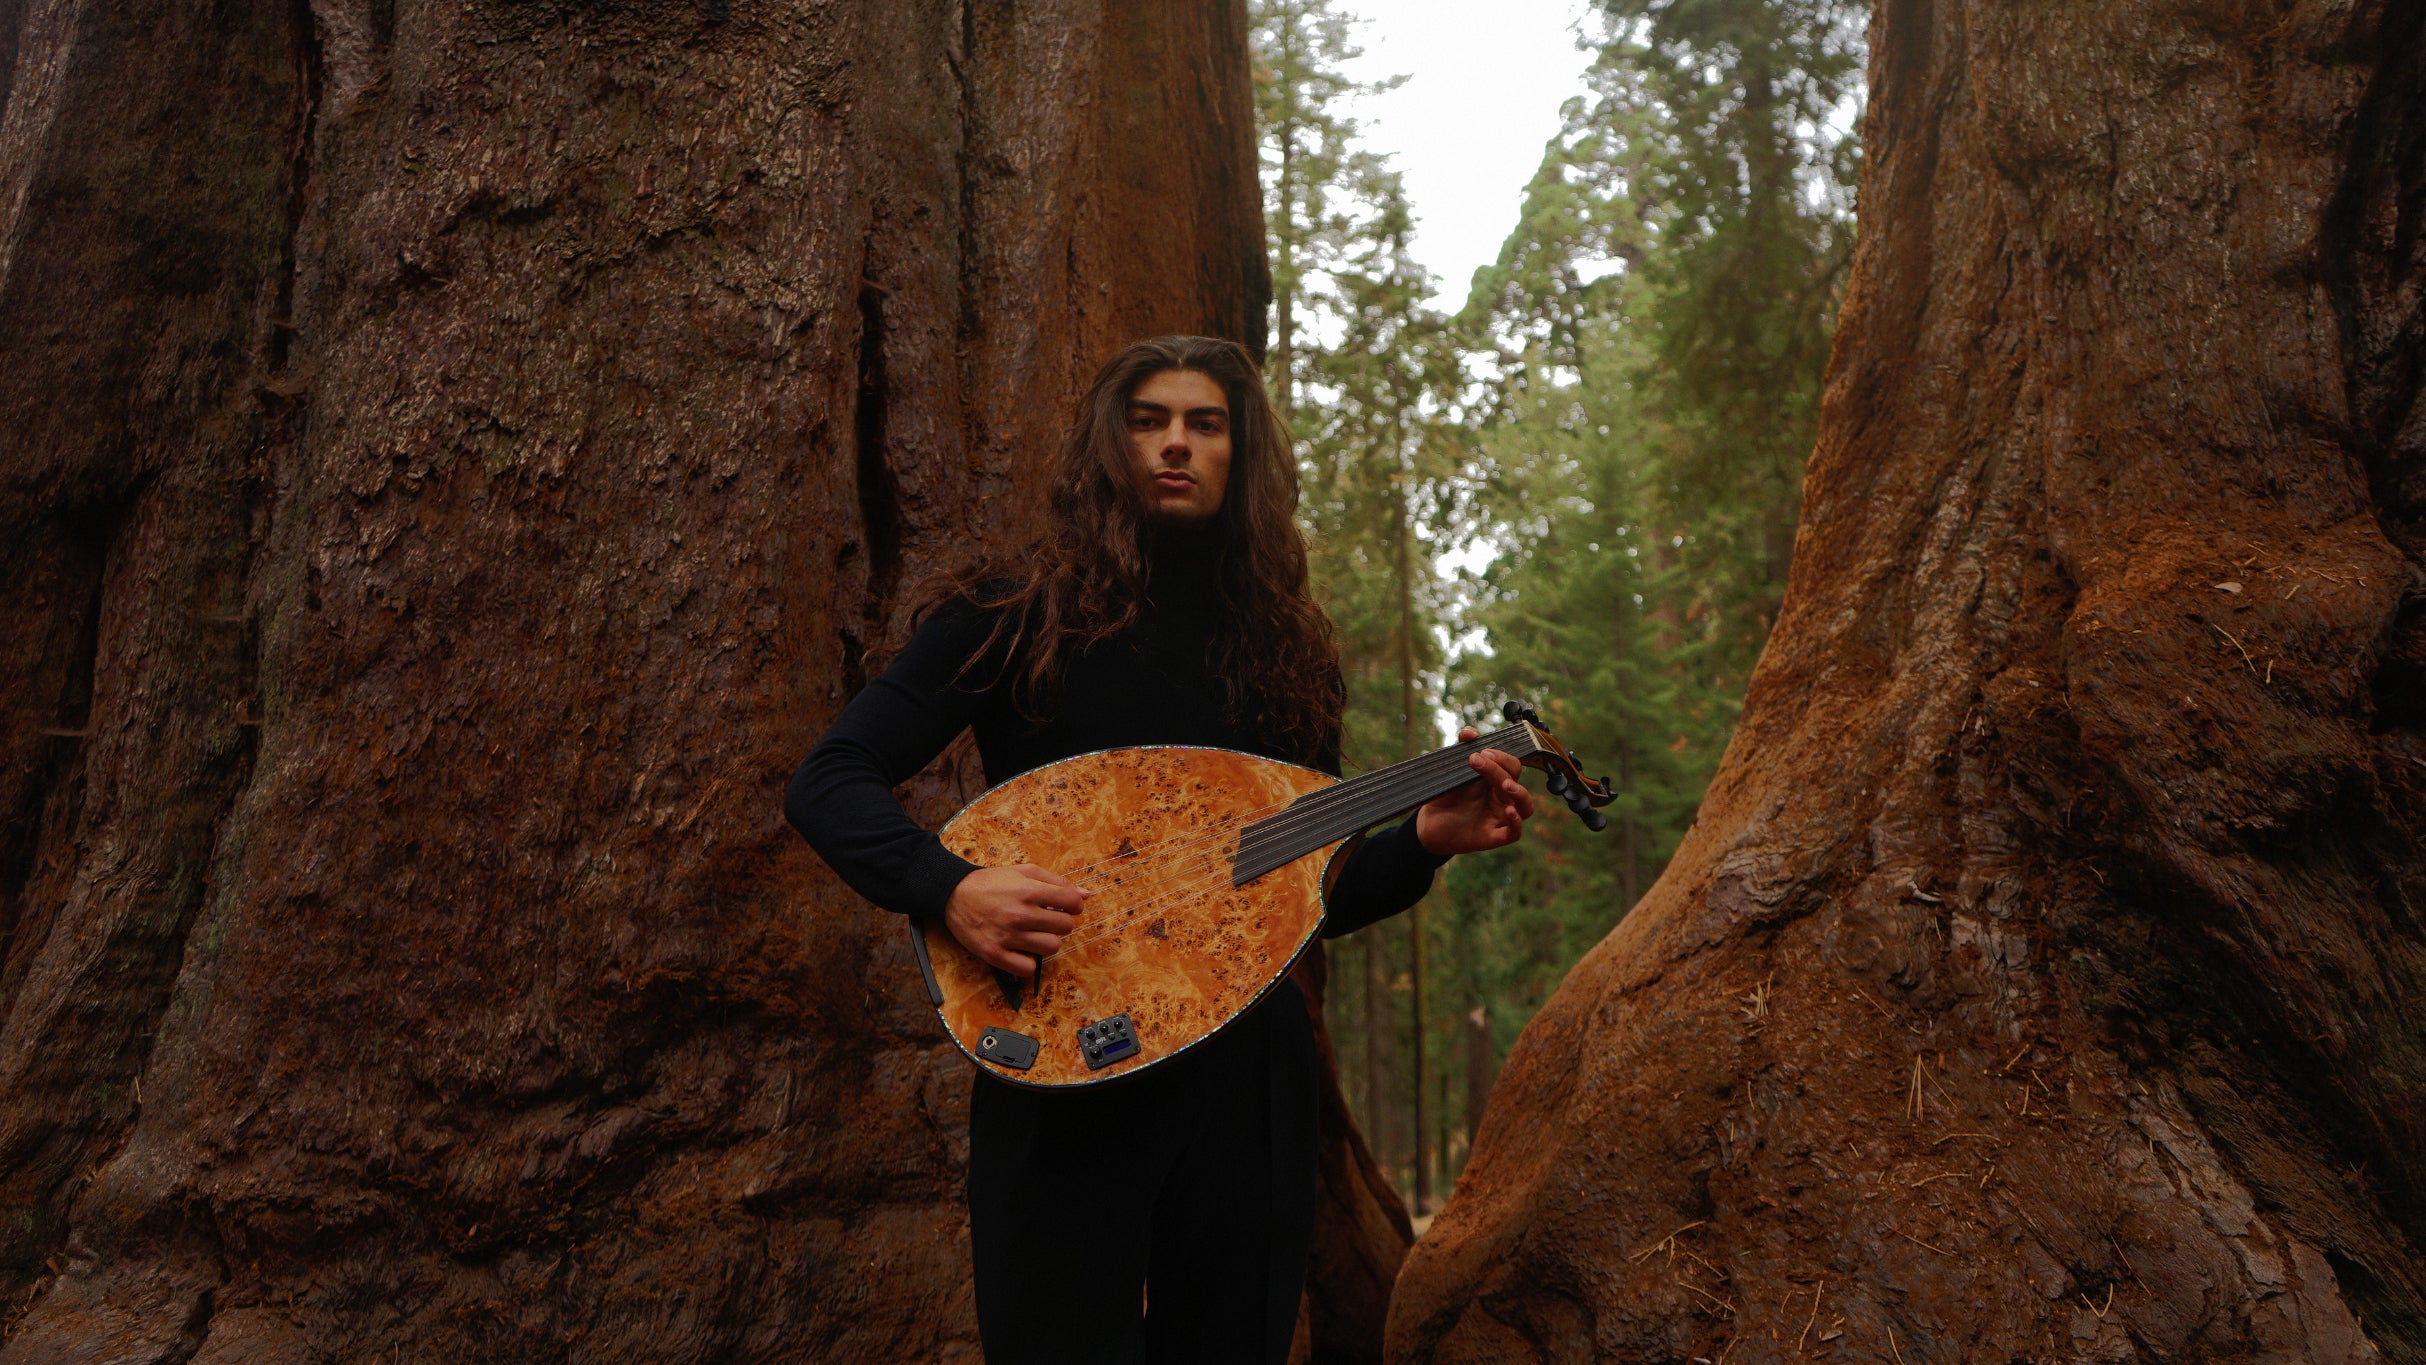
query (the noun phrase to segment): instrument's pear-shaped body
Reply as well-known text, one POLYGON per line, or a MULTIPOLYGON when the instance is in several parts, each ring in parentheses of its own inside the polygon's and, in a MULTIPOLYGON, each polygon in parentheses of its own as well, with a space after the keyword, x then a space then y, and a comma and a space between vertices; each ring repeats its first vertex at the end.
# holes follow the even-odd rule
POLYGON ((939 923, 921 926, 941 1016, 954 1041, 990 1075, 1043 1090, 1083 1086, 1127 1075, 1179 1054, 1236 1019, 1274 987, 1316 937, 1322 919, 1325 872, 1344 838, 1236 886, 1232 878, 1243 827, 1336 780, 1310 768, 1222 749, 1163 746, 1093 752, 1040 767, 985 792, 938 832, 947 849, 982 867, 1031 863, 1061 873, 1093 892, 1061 951, 1047 959, 1034 987, 1008 980, 969 954, 939 923))
POLYGON ((1044 1089, 1080 1086, 1128 1075, 1182 1053, 1236 1019, 1276 985, 1319 932, 1331 865, 1358 833, 1474 781, 1486 749, 1548 771, 1567 804, 1594 822, 1614 793, 1588 777, 1531 710, 1511 703, 1504 728, 1340 782, 1313 769, 1229 750, 1172 746, 1109 750, 1045 765, 985 793, 939 831, 946 848, 983 867, 1032 863, 1062 874, 1094 894, 1030 988, 972 958, 940 924, 914 928, 932 999, 955 1042, 990 1075, 1044 1089))

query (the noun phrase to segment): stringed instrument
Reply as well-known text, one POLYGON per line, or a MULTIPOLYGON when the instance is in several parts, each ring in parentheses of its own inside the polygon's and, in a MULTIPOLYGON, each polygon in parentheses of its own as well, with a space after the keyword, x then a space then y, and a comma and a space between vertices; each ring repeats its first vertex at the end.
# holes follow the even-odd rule
POLYGON ((981 867, 1032 863, 1055 871, 1093 893, 1070 933, 1028 984, 969 954, 941 923, 912 923, 912 940, 930 998, 960 1049, 995 1077, 1040 1089, 1068 1089, 1130 1075, 1178 1055, 1242 1015, 1276 985, 1318 935, 1336 856, 1365 831, 1474 780, 1470 755, 1496 748, 1548 774, 1548 788, 1597 831, 1607 824, 1597 808, 1615 799, 1605 781, 1585 779, 1578 762, 1527 707, 1510 702, 1503 729, 1343 781, 1307 767, 1229 750, 1179 746, 1125 748, 1080 755, 1029 771, 984 793, 938 831, 946 848, 981 867))

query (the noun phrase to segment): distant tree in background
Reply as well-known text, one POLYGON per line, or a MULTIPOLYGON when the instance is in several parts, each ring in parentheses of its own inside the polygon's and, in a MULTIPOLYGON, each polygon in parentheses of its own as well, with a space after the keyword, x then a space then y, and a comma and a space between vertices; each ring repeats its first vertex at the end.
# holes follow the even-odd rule
POLYGON ((1274 284, 1272 337, 1268 354, 1272 385, 1284 411, 1294 413, 1298 378, 1309 363, 1298 342, 1309 328, 1318 333, 1338 309, 1331 276, 1378 214, 1373 199, 1397 184, 1377 154, 1354 147, 1355 125, 1343 106, 1354 97, 1393 88, 1399 81, 1359 82, 1346 75, 1344 66, 1362 53, 1349 39, 1350 17, 1335 10, 1330 0, 1255 0, 1249 11, 1255 62, 1255 100, 1269 252, 1274 284))
POLYGON ((1477 718, 1510 696, 1538 699, 1559 734, 1620 791, 1608 834, 1594 836, 1554 811, 1512 855, 1453 864, 1439 932, 1452 938, 1466 1010, 1438 1012, 1436 1029, 1464 1028, 1468 1136, 1489 1082, 1476 1069, 1500 1052, 1568 968, 1650 885, 1684 833, 1734 725, 1744 686, 1781 599, 1837 294, 1850 253, 1863 7, 1834 0, 1728 0, 1688 5, 1615 0, 1598 8, 1602 26, 1587 95, 1570 101, 1497 264, 1479 274, 1462 324, 1485 381, 1470 407, 1486 531, 1499 553, 1471 585, 1460 626, 1484 642, 1452 666, 1451 702, 1477 718))
MULTIPOLYGON (((1681 2, 1612 10, 1637 173, 1611 226, 1644 228, 1639 257, 1545 310, 1500 306, 1527 346, 1607 300, 1638 347, 1632 427, 1615 420, 1591 351, 1550 358, 1480 449, 1588 472, 1604 457, 1639 475, 1512 510, 1494 609, 1584 633, 1582 588, 1624 524, 1684 569, 1617 562, 1604 601, 1641 595, 1654 646, 1674 605, 1681 656, 1652 658, 1689 716, 1765 635, 1724 756, 1668 864, 1522 1027, 1452 1196, 1393 1282, 1388 1360, 2155 1360, 2426 1363, 2426 628, 2426 236, 2426 7, 2383 0, 2245 11, 2171 5, 1877 4, 1863 100, 1860 243, 1837 285, 1845 147, 1819 115, 1852 44, 1849 18, 1811 5, 1681 2)), ((1566 687, 1641 639, 1617 612, 1608 652, 1565 644, 1566 687)), ((1493 626, 1493 663, 1513 670, 1523 642, 1493 626)), ((1588 862, 1513 863, 1571 884, 1588 862)))
MULTIPOLYGON (((1258 109, 1275 292, 1271 382, 1297 430, 1305 483, 1304 518, 1316 542, 1316 585, 1339 629, 1350 694, 1343 758, 1351 771, 1393 762, 1436 745, 1446 600, 1435 562, 1461 518, 1460 346, 1447 317, 1423 304, 1433 282, 1408 252, 1414 222, 1401 179, 1378 155, 1358 148, 1347 102, 1398 82, 1355 82, 1344 69, 1357 55, 1347 17, 1326 0, 1262 0, 1250 9, 1258 59, 1258 109)), ((1378 1157, 1422 1207, 1430 1194, 1427 1134, 1436 1105, 1420 1087, 1425 966, 1420 907, 1407 918, 1360 933, 1339 955, 1347 988, 1333 991, 1326 1007, 1342 1023, 1343 1067, 1378 1157)))
POLYGON ((1396 84, 1353 80, 1350 20, 1327 0, 1264 0, 1253 7, 1267 220, 1275 277, 1272 380, 1299 433, 1319 587, 1338 625, 1349 678, 1348 763, 1368 768, 1435 744, 1444 703, 1477 720, 1509 696, 1539 700, 1563 735, 1621 791, 1608 835, 1592 836, 1554 812, 1515 853, 1454 863, 1432 908, 1352 940, 1329 1006, 1368 1136, 1421 1210, 1462 1149, 1505 1044, 1571 965, 1650 884, 1691 821, 1782 593, 1836 292, 1850 249, 1861 9, 1835 0, 1728 0, 1685 7, 1624 0, 1600 6, 1587 94, 1569 102, 1503 249, 1455 320, 1423 306, 1432 283, 1406 250, 1413 222, 1398 173, 1358 143, 1352 101, 1396 84), (1487 570, 1456 581, 1438 571, 1441 557, 1480 538, 1495 552, 1487 570))
MULTIPOLYGON (((1394 173, 1378 197, 1367 246, 1336 272, 1342 331, 1311 368, 1321 406, 1306 413, 1307 506, 1323 551, 1318 581, 1341 629, 1350 703, 1344 756, 1353 767, 1369 768, 1413 756, 1442 742, 1437 719, 1444 625, 1451 606, 1435 564, 1461 522, 1463 444, 1454 413, 1459 391, 1458 353, 1448 319, 1422 305, 1432 284, 1406 251, 1412 219, 1394 173)), ((1373 1092, 1407 1099, 1404 1152, 1412 1197, 1420 1213, 1431 1201, 1432 1136, 1440 1103, 1417 1079, 1427 1077, 1425 1032, 1416 1022, 1429 1017, 1425 911, 1419 902, 1400 923, 1376 926, 1357 936, 1365 984, 1359 1025, 1369 1039, 1405 1035, 1411 1046, 1403 1079, 1385 1079, 1379 1066, 1368 1069, 1373 1092), (1404 981, 1405 1020, 1391 1009, 1404 981)))

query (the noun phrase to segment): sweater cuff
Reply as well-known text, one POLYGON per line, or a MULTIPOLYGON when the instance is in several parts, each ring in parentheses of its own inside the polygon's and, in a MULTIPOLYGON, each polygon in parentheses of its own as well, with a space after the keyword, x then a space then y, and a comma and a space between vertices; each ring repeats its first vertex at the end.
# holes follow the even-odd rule
POLYGON ((902 908, 916 919, 941 924, 950 897, 962 880, 978 867, 946 849, 937 838, 930 835, 903 878, 904 902, 902 908))
POLYGON ((1452 855, 1440 855, 1430 852, 1421 842, 1416 831, 1419 812, 1409 814, 1402 822, 1368 837, 1367 843, 1403 840, 1405 855, 1435 872, 1448 863, 1452 855))

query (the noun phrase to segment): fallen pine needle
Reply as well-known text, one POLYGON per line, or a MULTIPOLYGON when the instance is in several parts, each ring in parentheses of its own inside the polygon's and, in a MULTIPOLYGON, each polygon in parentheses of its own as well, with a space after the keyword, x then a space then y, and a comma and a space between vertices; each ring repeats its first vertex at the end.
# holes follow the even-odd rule
POLYGON ((1900 1351, 1897 1347, 1891 1325, 1886 1328, 1890 1349, 1898 1365, 1902 1365, 1900 1351))
POLYGON ((1681 1227, 1630 1256, 1630 1261, 1639 1262, 1666 1246, 1670 1245, 1676 1237, 1684 1232, 1705 1224, 1707 1220, 1697 1220, 1681 1227))
POLYGON ((1966 1175, 1968 1172, 1958 1171, 1947 1171, 1911 1183, 1908 1188, 1915 1189, 1938 1180, 1966 1175))
POLYGON ((2109 1235, 2108 1240, 2111 1247, 2115 1250, 2117 1257, 2134 1280, 2144 1290, 2148 1290, 2146 1283, 2137 1275, 2135 1267, 2114 1238, 2109 1235))
POLYGON ((1727 1278, 1724 1272, 1720 1271, 1716 1266, 1684 1247, 1675 1247, 1674 1252, 1703 1267, 1723 1281, 1727 1278))
POLYGON ((1908 1118, 1916 1121, 1924 1114, 1924 1104, 1922 1088, 1922 1063, 1920 1057, 1916 1054, 1913 1071, 1908 1102, 1908 1118))
POLYGON ((1993 1136, 1987 1133, 1979 1132, 1958 1132, 1945 1135, 1931 1143, 1933 1147, 1944 1144, 1944 1142, 1963 1138, 1977 1138, 1993 1140, 1993 1136))
POLYGON ((1675 1278, 1675 1283, 1701 1296, 1731 1314, 1737 1312, 1737 1306, 1732 1302, 1714 1295, 1680 1276, 1675 1278))
POLYGON ((1898 1235, 1902 1236, 1920 1246, 1940 1255, 1952 1255, 1953 1253, 1925 1242, 1909 1233, 1898 1229, 1898 1235))
POLYGON ((2217 623, 2209 622, 2209 624, 2233 644, 2241 654, 2245 663, 2254 674, 2257 670, 2254 661, 2240 641, 2230 632, 2217 623))
POLYGON ((1798 1337, 1797 1350, 1798 1354, 1803 1350, 1805 1341, 1816 1319, 1825 1285, 1823 1280, 1814 1290, 1814 1300, 1810 1316, 1802 1332, 1798 1337))

